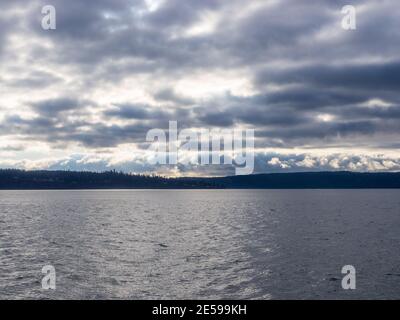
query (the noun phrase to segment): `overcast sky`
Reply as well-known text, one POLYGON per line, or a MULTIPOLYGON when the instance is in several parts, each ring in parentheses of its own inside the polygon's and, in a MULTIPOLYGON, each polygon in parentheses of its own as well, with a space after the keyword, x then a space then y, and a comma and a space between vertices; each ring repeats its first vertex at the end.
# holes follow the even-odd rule
POLYGON ((339 1, 277 0, 249 1, 239 0, 42 0, 1 0, 0 9, 0 168, 96 170, 116 169, 131 172, 155 172, 174 175, 231 174, 231 167, 153 166, 146 162, 146 133, 152 128, 168 128, 168 120, 177 120, 179 128, 254 128, 256 139, 256 172, 308 171, 319 170, 400 171, 400 3, 396 0, 339 1), (343 30, 341 7, 350 3, 357 8, 357 30, 343 30), (54 5, 57 13, 57 30, 43 30, 41 9, 44 5, 54 5))

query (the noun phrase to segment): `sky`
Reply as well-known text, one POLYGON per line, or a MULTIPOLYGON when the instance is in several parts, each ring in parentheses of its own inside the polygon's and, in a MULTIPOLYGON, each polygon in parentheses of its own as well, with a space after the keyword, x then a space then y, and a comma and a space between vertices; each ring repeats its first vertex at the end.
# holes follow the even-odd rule
POLYGON ((234 173, 232 165, 156 165, 150 163, 151 152, 146 137, 148 131, 155 128, 167 129, 169 121, 177 121, 180 129, 255 129, 255 173, 269 172, 322 171, 342 170, 359 171, 400 171, 400 3, 395 0, 340 1, 272 0, 167 0, 1 0, 0 8, 0 168, 82 170, 100 171, 113 169, 137 173, 154 173, 173 176, 192 175, 228 175, 234 173), (356 30, 342 29, 342 6, 350 4, 356 8, 356 30), (42 29, 42 8, 47 4, 56 8, 56 30, 42 29))

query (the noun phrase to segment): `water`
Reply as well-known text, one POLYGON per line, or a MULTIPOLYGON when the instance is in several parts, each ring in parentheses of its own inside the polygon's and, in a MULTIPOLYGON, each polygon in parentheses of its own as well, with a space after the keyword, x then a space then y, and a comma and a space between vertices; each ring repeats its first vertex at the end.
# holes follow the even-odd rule
POLYGON ((0 191, 0 298, 5 299, 278 299, 317 299, 400 298, 400 190, 127 190, 90 191, 0 191), (341 286, 341 267, 349 264, 357 268, 356 290, 343 290, 341 286), (42 269, 44 265, 54 265, 57 277, 56 291, 41 289, 42 269))

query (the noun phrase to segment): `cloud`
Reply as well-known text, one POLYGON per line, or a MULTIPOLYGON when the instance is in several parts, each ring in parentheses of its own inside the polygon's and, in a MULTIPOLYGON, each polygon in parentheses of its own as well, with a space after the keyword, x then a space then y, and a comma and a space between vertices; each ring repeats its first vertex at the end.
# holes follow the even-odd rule
POLYGON ((41 88, 46 88, 50 86, 58 84, 63 81, 61 78, 50 73, 41 71, 33 71, 24 76, 18 76, 7 80, 3 79, 3 85, 12 88, 30 89, 41 88))
POLYGON ((149 119, 157 119, 161 120, 164 119, 168 119, 168 113, 146 105, 140 105, 122 104, 120 105, 116 105, 114 109, 110 109, 105 111, 104 115, 108 117, 116 117, 122 119, 142 119, 140 120, 149 119))
POLYGON ((58 99, 53 99, 36 102, 31 104, 32 108, 42 116, 55 116, 62 112, 73 110, 84 106, 84 102, 77 100, 79 99, 67 98, 56 98, 58 99))
POLYGON ((364 64, 332 66, 326 65, 315 65, 303 67, 291 68, 276 72, 267 71, 259 74, 257 79, 259 83, 268 82, 283 84, 292 84, 311 85, 320 89, 333 89, 337 88, 341 89, 366 91, 372 89, 376 92, 382 90, 399 90, 400 82, 400 61, 396 61, 385 63, 372 63, 364 64))
MULTIPOLYGON (((235 174, 235 167, 231 165, 193 165, 189 164, 185 165, 181 164, 175 165, 150 165, 146 159, 146 156, 109 154, 75 154, 68 157, 57 159, 52 158, 33 161, 26 160, 12 163, 12 167, 27 169, 33 169, 91 171, 100 171, 115 170, 136 173, 156 173, 164 175, 183 176, 223 176, 235 174)), ((400 159, 381 155, 356 155, 340 154, 322 155, 318 156, 310 154, 290 154, 268 153, 258 153, 255 158, 255 174, 268 172, 272 173, 283 172, 338 171, 379 172, 395 172, 400 170, 400 159)), ((0 161, 0 168, 10 167, 10 162, 4 161, 0 161)))
POLYGON ((166 88, 159 91, 154 94, 154 98, 157 100, 165 102, 171 102, 176 105, 180 105, 187 106, 193 105, 195 102, 194 100, 183 96, 178 94, 173 90, 170 88, 166 88))
MULTIPOLYGON (((305 1, 284 0, 252 1, 244 6, 242 1, 198 0, 145 1, 140 0, 52 1, 57 11, 57 29, 52 31, 41 29, 41 6, 49 4, 43 0, 14 0, 1 3, 0 34, 0 132, 1 138, 21 147, 7 153, 7 163, 31 163, 53 151, 74 163, 74 155, 79 154, 84 158, 104 148, 116 151, 131 143, 135 152, 144 149, 147 130, 167 127, 170 120, 178 121, 179 128, 255 128, 257 152, 272 152, 271 157, 260 161, 260 170, 334 170, 342 168, 350 170, 392 170, 397 167, 400 108, 399 96, 400 70, 398 31, 400 27, 400 14, 397 1, 354 1, 357 11, 357 30, 350 32, 341 29, 341 8, 347 1, 305 1), (286 159, 281 154, 292 149, 310 157, 286 159), (312 149, 332 156, 326 163, 307 152, 312 149), (345 154, 358 147, 360 159, 345 160, 345 154), (366 158, 372 151, 383 152, 385 158, 366 158), (26 151, 32 146, 38 146, 34 153, 26 151)), ((204 168, 180 167, 170 172, 207 172, 204 168)), ((102 159, 96 167, 108 167, 108 159, 102 159)), ((128 161, 120 169, 138 168, 128 161)), ((215 168, 208 173, 219 174, 228 170, 215 168)), ((142 162, 145 170, 159 170, 142 162)))

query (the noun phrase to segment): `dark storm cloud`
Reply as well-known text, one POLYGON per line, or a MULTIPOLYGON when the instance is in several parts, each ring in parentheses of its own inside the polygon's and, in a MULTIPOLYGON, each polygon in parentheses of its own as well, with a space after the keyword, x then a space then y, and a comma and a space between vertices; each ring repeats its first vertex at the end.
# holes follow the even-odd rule
MULTIPOLYGON (((12 29, 13 25, 11 18, 6 16, 0 16, 0 44, 1 42, 0 51, 0 58, 1 58, 3 51, 7 44, 9 34, 12 29)), ((1 6, 0 9, 1 11, 1 6)))
POLYGON ((87 103, 86 101, 82 101, 78 99, 68 98, 59 98, 57 99, 51 99, 33 103, 31 104, 32 108, 42 116, 46 117, 50 117, 55 116, 62 112, 73 110, 84 107, 87 103))
POLYGON ((229 127, 233 125, 234 123, 233 119, 232 114, 231 114, 227 112, 218 112, 215 111, 211 112, 207 112, 203 115, 199 117, 199 119, 202 125, 210 126, 215 127, 229 127))
POLYGON ((308 140, 317 139, 322 139, 331 137, 334 138, 341 138, 354 135, 370 135, 376 132, 379 127, 374 121, 348 121, 346 122, 322 123, 306 124, 306 125, 294 127, 289 130, 282 128, 272 128, 257 132, 261 136, 276 138, 282 138, 291 140, 293 139, 304 140, 306 137, 308 140))
POLYGON ((255 103, 263 105, 274 105, 283 108, 289 108, 300 111, 305 110, 320 109, 331 106, 341 106, 360 103, 364 102, 370 98, 374 98, 375 97, 372 92, 370 94, 366 93, 358 93, 354 91, 347 90, 349 91, 338 90, 331 88, 328 90, 319 90, 312 86, 307 86, 302 82, 298 87, 286 89, 276 92, 268 93, 261 95, 257 95, 251 98, 255 103))
MULTIPOLYGON (((352 138, 365 137, 367 142, 374 135, 400 135, 400 125, 398 120, 400 115, 400 105, 393 105, 389 107, 373 107, 354 103, 359 101, 351 99, 344 104, 338 103, 332 103, 326 106, 316 107, 310 108, 309 104, 298 103, 282 100, 278 104, 270 103, 266 100, 256 96, 242 100, 239 105, 233 105, 229 108, 217 111, 208 111, 208 108, 200 108, 196 109, 198 125, 208 127, 228 127, 240 123, 256 129, 256 137, 261 138, 256 141, 256 147, 293 147, 297 145, 317 144, 322 139, 327 143, 351 141, 352 138), (246 110, 241 106, 246 105, 246 110)), ((387 139, 382 136, 381 144, 387 139)), ((323 149, 329 145, 320 145, 323 149)))
POLYGON ((329 89, 336 88, 360 90, 364 90, 368 92, 370 90, 400 90, 400 62, 397 61, 393 62, 376 64, 348 65, 335 66, 323 65, 315 65, 304 67, 295 68, 274 73, 269 70, 258 75, 258 83, 298 84, 305 85, 309 85, 320 88, 329 89))
MULTIPOLYGON (((358 44, 367 52, 376 49, 373 44, 368 45, 368 41, 359 39, 369 35, 363 30, 358 30, 355 38, 344 37, 341 41, 347 43, 345 48, 327 39, 322 44, 308 43, 303 41, 326 26, 336 23, 340 29, 340 10, 345 1, 320 1, 314 4, 307 1, 282 1, 274 5, 262 7, 239 19, 229 19, 229 14, 225 14, 213 33, 199 37, 180 38, 172 36, 171 32, 185 31, 189 25, 196 23, 205 12, 225 13, 231 11, 236 14, 247 7, 240 1, 229 2, 209 0, 164 1, 156 11, 146 11, 145 1, 117 1, 105 0, 90 2, 90 6, 84 1, 73 0, 69 1, 54 0, 53 3, 57 9, 57 31, 52 33, 44 32, 40 27, 40 18, 36 11, 32 11, 30 28, 43 38, 50 39, 56 43, 57 59, 71 62, 88 64, 94 67, 97 62, 110 58, 119 59, 138 57, 155 62, 154 69, 179 69, 224 66, 240 67, 264 62, 269 59, 282 57, 325 60, 325 55, 333 54, 341 58, 354 46, 354 51, 359 50, 358 44), (359 40, 352 47, 347 41, 359 40)), ((373 29, 377 39, 388 38, 392 28, 398 26, 395 14, 386 9, 380 9, 387 14, 385 21, 391 25, 389 31, 375 22, 376 18, 373 14, 366 14, 364 28, 373 29)), ((38 9, 47 1, 36 1, 38 9)), ((353 1, 354 5, 363 1, 353 1)), ((378 12, 377 16, 382 16, 382 12, 378 12)))
POLYGON ((149 25, 162 29, 166 28, 170 28, 175 26, 184 27, 189 25, 196 21, 203 10, 215 10, 223 4, 223 1, 219 0, 189 0, 185 1, 175 0, 169 0, 162 3, 159 9, 147 16, 146 21, 149 25))
POLYGON ((400 105, 394 105, 390 107, 380 108, 370 108, 366 107, 360 108, 356 108, 354 107, 346 109, 346 115, 351 118, 366 118, 386 120, 392 120, 397 121, 400 117, 400 105))
POLYGON ((124 143, 129 143, 142 142, 148 131, 153 128, 152 123, 144 124, 140 123, 128 125, 106 125, 99 123, 95 124, 91 124, 89 131, 77 131, 67 134, 64 140, 71 141, 79 141, 82 145, 95 148, 104 147, 114 147, 124 143))
POLYGON ((166 88, 155 93, 154 96, 155 99, 161 101, 167 102, 171 102, 177 105, 188 106, 189 106, 195 103, 196 102, 192 99, 188 98, 178 94, 173 90, 169 88, 166 88))
POLYGON ((44 88, 57 84, 63 81, 61 78, 49 73, 45 72, 40 72, 36 71, 29 74, 27 76, 14 78, 7 81, 3 80, 4 86, 16 88, 25 88, 29 89, 44 88))
POLYGON ((293 113, 293 110, 284 107, 274 108, 274 105, 260 105, 254 104, 254 99, 251 98, 246 101, 242 101, 246 108, 241 105, 236 104, 221 110, 211 110, 214 108, 203 107, 205 108, 197 108, 195 111, 197 115, 197 120, 201 126, 222 127, 228 127, 232 126, 236 123, 243 123, 251 125, 254 127, 262 128, 264 126, 285 126, 298 124, 308 120, 307 116, 301 113, 293 113))
MULTIPOLYGON (((186 30, 188 26, 197 22, 204 12, 220 12, 243 9, 243 5, 236 1, 232 1, 232 9, 227 2, 190 0, 184 1, 165 1, 155 12, 146 12, 144 1, 103 1, 92 2, 89 9, 84 1, 55 1, 58 13, 58 23, 57 32, 45 33, 41 30, 37 15, 32 15, 32 28, 40 36, 53 41, 59 45, 55 47, 58 61, 83 64, 87 67, 100 68, 99 63, 111 58, 126 62, 126 69, 135 68, 135 62, 128 63, 127 59, 142 58, 141 66, 151 63, 151 67, 146 71, 165 70, 172 72, 182 72, 202 68, 231 67, 236 68, 252 66, 278 58, 326 61, 330 55, 340 58, 345 58, 361 50, 365 53, 376 50, 375 45, 366 40, 360 41, 366 31, 360 29, 354 35, 355 39, 344 36, 341 41, 345 43, 344 47, 334 39, 324 39, 321 44, 303 41, 312 37, 325 26, 336 24, 340 34, 340 17, 341 2, 322 1, 317 4, 306 1, 282 1, 278 4, 259 8, 241 19, 229 20, 229 15, 224 16, 213 33, 197 37, 173 37, 169 27, 174 26, 178 33, 186 30), (355 40, 355 44, 351 45, 347 42, 355 40)), ((392 29, 387 30, 374 24, 376 37, 381 39, 383 35, 387 38, 392 29)), ((395 15, 391 12, 388 19, 393 27, 398 25, 395 15)), ((369 14, 366 23, 375 20, 375 16, 369 14)))
MULTIPOLYGON (((48 106, 54 106, 54 104, 42 104, 46 107, 42 109, 43 113, 33 118, 23 118, 17 115, 11 115, 6 117, 0 124, 0 135, 18 135, 26 141, 34 141, 38 140, 47 142, 56 145, 68 145, 72 143, 77 143, 83 146, 92 148, 115 147, 123 143, 142 143, 145 139, 147 132, 152 129, 159 127, 165 130, 168 126, 168 121, 152 120, 138 123, 121 125, 87 121, 83 119, 81 120, 71 119, 53 111, 52 107, 48 110, 48 106)), ((74 105, 69 103, 61 104, 58 112, 69 110, 69 107, 74 105)))
POLYGON ((105 111, 104 114, 107 117, 116 117, 122 119, 156 119, 160 120, 168 118, 169 114, 160 110, 155 109, 145 105, 136 105, 127 104, 123 105, 115 105, 116 108, 105 111))
MULTIPOLYGON (((134 1, 130 0, 120 1, 103 0, 90 3, 90 8, 85 1, 68 1, 55 0, 53 4, 57 10, 57 31, 52 33, 44 33, 40 26, 41 15, 31 14, 30 28, 35 31, 37 35, 62 45, 55 48, 58 61, 63 60, 72 63, 84 64, 88 67, 96 68, 95 63, 103 62, 111 57, 122 60, 126 58, 139 57, 147 61, 157 61, 157 68, 170 68, 177 64, 189 63, 194 51, 198 49, 200 44, 195 41, 170 40, 170 36, 165 29, 166 25, 175 24, 183 28, 187 23, 194 22, 195 17, 204 9, 213 8, 212 1, 202 1, 192 0, 183 2, 173 1, 166 1, 155 13, 147 12, 145 1, 134 1)), ((45 1, 39 1, 36 10, 42 5, 46 4, 45 1)))
POLYGON ((103 36, 110 31, 113 26, 119 26, 127 17, 131 17, 129 13, 144 7, 144 1, 128 0, 103 0, 89 1, 73 0, 69 1, 57 0, 48 1, 44 0, 33 0, 34 9, 30 16, 30 27, 37 32, 42 32, 41 23, 42 15, 36 13, 41 12, 41 8, 47 5, 51 5, 56 8, 57 16, 57 33, 66 39, 77 40, 91 39, 93 41, 101 41, 103 36))

